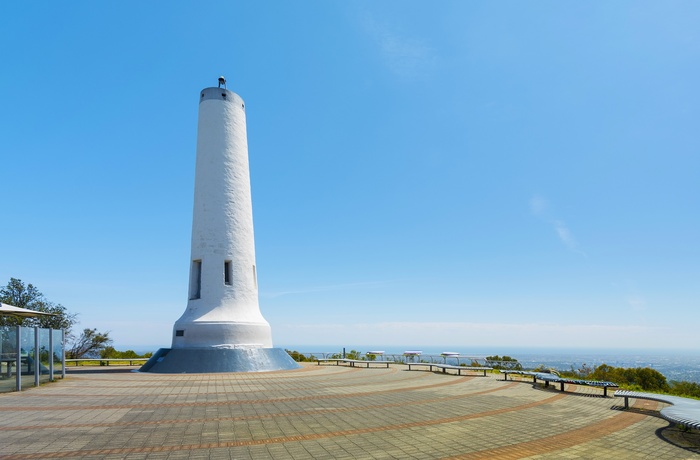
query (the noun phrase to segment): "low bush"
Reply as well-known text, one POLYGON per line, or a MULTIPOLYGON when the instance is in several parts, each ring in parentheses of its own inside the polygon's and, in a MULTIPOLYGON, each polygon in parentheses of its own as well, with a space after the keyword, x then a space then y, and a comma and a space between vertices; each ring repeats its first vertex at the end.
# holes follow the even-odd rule
POLYGON ((522 370, 522 366, 517 359, 511 357, 506 355, 502 356, 503 357, 496 355, 492 356, 487 356, 485 359, 487 365, 495 369, 512 370, 522 370))

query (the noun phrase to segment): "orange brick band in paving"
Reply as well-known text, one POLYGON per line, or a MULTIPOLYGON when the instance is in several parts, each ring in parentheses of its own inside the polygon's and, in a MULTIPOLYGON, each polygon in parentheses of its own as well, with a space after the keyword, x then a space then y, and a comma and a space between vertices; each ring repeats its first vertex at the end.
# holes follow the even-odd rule
POLYGON ((648 412, 614 410, 618 401, 591 388, 567 385, 566 392, 518 381, 505 381, 495 376, 464 376, 409 370, 395 364, 389 369, 351 369, 335 366, 306 365, 302 370, 264 374, 150 375, 85 370, 59 382, 22 393, 0 395, 0 457, 10 459, 104 457, 124 458, 167 457, 275 458, 442 458, 461 459, 495 457, 507 459, 537 456, 592 458, 684 458, 689 452, 660 438, 656 432, 668 425, 661 419, 645 415, 657 407, 647 401, 634 403, 648 412))
MULTIPOLYGON (((101 427, 125 425, 131 426, 136 425, 154 425, 188 423, 199 423, 215 421, 231 421, 236 420, 240 421, 278 417, 291 417, 307 414, 306 410, 297 412, 292 412, 252 416, 230 417, 224 417, 201 419, 176 419, 145 422, 114 423, 55 425, 13 426, 15 427, 0 427, 0 431, 7 431, 14 430, 18 431, 29 430, 77 428, 78 427, 101 427)), ((424 404, 434 403, 447 400, 453 400, 459 397, 466 397, 500 391, 502 388, 489 389, 489 390, 452 397, 436 398, 407 403, 396 403, 338 409, 326 409, 316 410, 315 413, 336 413, 365 410, 369 408, 376 409, 380 408, 383 409, 394 407, 403 407, 407 405, 424 404)), ((358 395, 340 395, 335 398, 353 397, 358 395)), ((103 410, 114 406, 102 406, 103 410)), ((506 388, 517 384, 510 384, 503 388, 506 388)), ((432 385, 423 388, 435 387, 437 385, 432 385)), ((362 393, 363 396, 372 393, 362 393)), ((188 406, 188 404, 181 404, 181 406, 188 406)), ((264 402, 273 402, 271 399, 264 402)), ((207 405, 207 403, 202 403, 201 405, 207 405)), ((402 390, 392 390, 395 391, 404 391, 402 390)))
MULTIPOLYGON (((406 423, 402 424, 352 430, 347 430, 317 434, 293 436, 254 440, 181 446, 166 446, 147 448, 132 448, 53 453, 42 454, 42 458, 59 458, 68 456, 115 455, 129 453, 160 452, 168 450, 188 450, 232 447, 263 444, 292 442, 342 436, 350 436, 392 430, 401 430, 462 421, 482 417, 490 416, 512 411, 521 410, 555 401, 564 397, 564 395, 556 395, 544 400, 516 407, 491 411, 482 413, 427 421, 406 423)), ((13 455, 5 458, 9 460, 14 459, 37 458, 30 455, 13 455)))

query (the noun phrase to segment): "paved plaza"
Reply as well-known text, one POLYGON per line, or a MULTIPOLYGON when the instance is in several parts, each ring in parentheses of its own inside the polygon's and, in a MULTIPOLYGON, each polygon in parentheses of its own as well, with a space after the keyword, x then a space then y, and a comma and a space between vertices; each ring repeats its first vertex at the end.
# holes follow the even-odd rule
POLYGON ((657 416, 658 402, 637 400, 630 411, 619 410, 622 400, 603 396, 600 389, 569 385, 564 393, 525 381, 505 381, 499 374, 461 376, 417 370, 409 371, 402 364, 384 368, 351 368, 342 366, 305 364, 300 370, 266 373, 190 374, 143 374, 115 368, 71 369, 66 379, 18 393, 0 394, 0 459, 50 458, 169 459, 213 458, 230 459, 468 459, 487 458, 510 459, 608 459, 645 458, 664 459, 697 458, 697 433, 679 431, 657 416))

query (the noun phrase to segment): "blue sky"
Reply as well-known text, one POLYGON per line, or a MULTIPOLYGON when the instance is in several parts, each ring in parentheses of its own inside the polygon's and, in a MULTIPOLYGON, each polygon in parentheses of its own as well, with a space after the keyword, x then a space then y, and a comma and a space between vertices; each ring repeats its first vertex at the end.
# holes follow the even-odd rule
POLYGON ((0 6, 0 156, 2 207, 0 284, 14 277, 36 286, 50 299, 79 314, 80 326, 109 330, 118 348, 169 346, 172 325, 186 308, 198 94, 221 74, 246 103, 261 312, 271 324, 274 343, 308 351, 317 345, 449 347, 467 353, 471 347, 552 346, 698 349, 700 345, 700 219, 699 208, 700 3, 689 1, 543 2, 463 1, 147 2, 3 2, 0 6))

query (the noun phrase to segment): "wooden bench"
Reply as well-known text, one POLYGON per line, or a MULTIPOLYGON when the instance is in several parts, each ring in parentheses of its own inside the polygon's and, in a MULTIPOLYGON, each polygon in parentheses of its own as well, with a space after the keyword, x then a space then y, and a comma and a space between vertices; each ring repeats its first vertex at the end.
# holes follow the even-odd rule
POLYGON ((320 358, 316 360, 319 366, 322 362, 323 363, 335 362, 336 365, 338 365, 342 362, 344 362, 348 361, 347 359, 343 358, 320 358))
POLYGON ((494 370, 490 367, 483 367, 463 366, 459 366, 444 364, 437 364, 436 367, 440 369, 445 373, 447 369, 457 370, 459 376, 461 375, 461 371, 479 371, 483 372, 484 377, 487 371, 494 370))
POLYGON ((140 358, 65 358, 66 365, 72 362, 77 366, 81 366, 81 363, 90 362, 99 362, 100 367, 101 366, 105 365, 109 366, 111 362, 128 362, 130 366, 135 366, 134 362, 141 363, 147 362, 151 358, 145 357, 140 358))
POLYGON ((364 364, 366 368, 370 368, 370 364, 376 364, 385 365, 388 369, 390 364, 394 361, 384 361, 359 360, 339 358, 322 358, 316 360, 320 366, 322 362, 335 362, 338 366, 342 363, 347 364, 351 367, 359 366, 364 364))
POLYGON ((524 376, 533 376, 533 383, 536 382, 535 374, 538 374, 535 372, 530 371, 514 370, 500 370, 500 373, 504 374, 504 380, 508 381, 508 374, 512 374, 524 376))
POLYGON ((409 371, 410 371, 412 367, 422 366, 424 367, 428 367, 431 372, 433 371, 433 367, 435 367, 438 365, 434 363, 418 362, 415 363, 410 362, 406 363, 409 371))
POLYGON ((549 386, 549 383, 560 383, 560 391, 564 392, 564 385, 569 384, 589 386, 598 387, 602 387, 604 391, 603 395, 607 398, 607 388, 618 388, 619 386, 613 382, 576 379, 561 377, 551 373, 526 371, 506 370, 499 371, 505 375, 504 379, 508 381, 508 374, 524 375, 533 377, 533 383, 540 380, 545 382, 545 386, 549 386))
POLYGON ((421 366, 428 367, 430 372, 432 372, 433 368, 440 369, 445 373, 447 369, 457 370, 459 376, 462 371, 483 371, 484 376, 486 376, 486 372, 493 369, 489 367, 477 367, 459 366, 443 364, 431 363, 406 363, 410 372, 411 367, 421 366))
POLYGON ((665 403, 671 405, 660 410, 660 416, 671 423, 679 424, 687 428, 700 429, 700 400, 696 400, 682 397, 640 392, 624 390, 617 390, 614 394, 615 397, 623 397, 625 410, 629 408, 629 398, 636 399, 645 399, 665 403))
POLYGON ((346 360, 350 365, 352 367, 359 366, 363 364, 364 364, 366 368, 370 368, 370 364, 378 364, 385 365, 388 369, 390 364, 394 362, 392 361, 378 360, 371 361, 373 360, 346 360))

